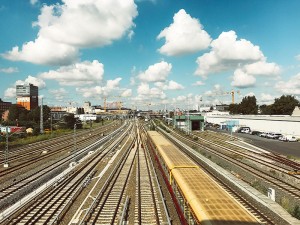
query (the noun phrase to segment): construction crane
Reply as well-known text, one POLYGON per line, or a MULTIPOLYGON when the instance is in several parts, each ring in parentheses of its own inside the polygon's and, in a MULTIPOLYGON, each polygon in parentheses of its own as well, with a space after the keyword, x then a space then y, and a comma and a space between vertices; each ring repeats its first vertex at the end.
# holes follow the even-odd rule
POLYGON ((236 90, 231 90, 230 92, 226 92, 226 94, 231 94, 232 100, 232 104, 236 103, 235 102, 235 93, 238 94, 240 94, 240 91, 239 90, 235 91, 236 90))
POLYGON ((212 94, 208 96, 219 96, 228 95, 230 94, 232 99, 231 102, 233 105, 235 102, 235 94, 240 94, 240 91, 239 90, 235 91, 236 90, 232 90, 229 92, 227 92, 212 94))

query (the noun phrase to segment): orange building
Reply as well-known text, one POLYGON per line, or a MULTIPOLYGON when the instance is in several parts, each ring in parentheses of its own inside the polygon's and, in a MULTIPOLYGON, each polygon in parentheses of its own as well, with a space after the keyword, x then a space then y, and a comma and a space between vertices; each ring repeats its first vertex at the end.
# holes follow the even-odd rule
POLYGON ((17 85, 16 88, 17 104, 22 106, 28 110, 31 110, 37 107, 38 107, 38 87, 33 85, 34 84, 26 84, 22 85, 17 85))

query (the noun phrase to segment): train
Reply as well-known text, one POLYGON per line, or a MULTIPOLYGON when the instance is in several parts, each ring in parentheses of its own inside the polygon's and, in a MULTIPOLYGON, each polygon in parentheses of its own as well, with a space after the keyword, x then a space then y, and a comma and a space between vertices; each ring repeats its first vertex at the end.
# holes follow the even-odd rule
POLYGON ((171 187, 173 193, 175 193, 177 201, 174 203, 180 205, 181 211, 185 219, 185 224, 194 225, 194 224, 221 225, 227 224, 234 225, 243 225, 241 224, 258 225, 262 223, 257 218, 229 194, 198 165, 187 156, 178 148, 162 135, 156 131, 148 131, 147 134, 150 141, 149 145, 161 165, 162 169, 168 178, 168 186, 171 187))
MULTIPOLYGON (((26 127, 10 126, 8 126, 7 129, 8 133, 23 132, 27 131, 26 130, 26 127)), ((0 126, 0 133, 6 133, 6 126, 0 126)))

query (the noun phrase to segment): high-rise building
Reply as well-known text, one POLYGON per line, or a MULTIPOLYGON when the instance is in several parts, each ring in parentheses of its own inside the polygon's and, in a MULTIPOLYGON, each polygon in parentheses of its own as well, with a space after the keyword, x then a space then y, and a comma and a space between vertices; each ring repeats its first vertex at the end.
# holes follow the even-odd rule
POLYGON ((34 84, 26 84, 22 85, 16 85, 16 92, 17 104, 22 106, 28 110, 31 110, 37 107, 38 107, 38 87, 33 85, 34 84))

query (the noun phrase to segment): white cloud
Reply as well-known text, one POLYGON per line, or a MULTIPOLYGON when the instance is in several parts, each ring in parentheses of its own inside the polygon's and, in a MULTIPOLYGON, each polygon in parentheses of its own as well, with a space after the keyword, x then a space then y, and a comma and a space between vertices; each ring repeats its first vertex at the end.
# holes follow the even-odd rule
POLYGON ((4 98, 7 99, 11 99, 16 97, 16 88, 14 87, 15 88, 10 87, 12 88, 7 88, 4 93, 4 98))
POLYGON ((10 67, 6 68, 0 68, 0 72, 7 73, 15 73, 19 72, 18 68, 14 67, 10 67))
POLYGON ((121 96, 124 97, 131 97, 132 95, 132 89, 127 89, 121 93, 121 96))
POLYGON ((33 5, 37 4, 39 1, 40 0, 30 0, 30 4, 33 5))
POLYGON ((60 88, 58 89, 51 89, 49 90, 49 94, 55 98, 55 99, 60 100, 64 99, 67 93, 68 93, 64 88, 60 88))
POLYGON ((159 62, 161 63, 157 63, 148 67, 149 68, 145 71, 140 73, 138 76, 141 81, 148 82, 152 82, 165 81, 167 77, 170 73, 172 68, 172 64, 168 63, 164 61, 159 62))
POLYGON ((149 84, 145 83, 141 83, 138 87, 137 89, 138 97, 139 99, 143 99, 143 97, 147 98, 148 99, 157 98, 162 99, 166 98, 166 94, 160 89, 155 87, 151 88, 150 88, 149 84))
POLYGON ((61 67, 57 70, 51 70, 47 72, 40 74, 40 78, 41 77, 45 79, 52 79, 57 81, 61 84, 59 85, 72 86, 78 86, 89 85, 93 84, 98 83, 103 80, 104 68, 103 64, 96 60, 92 61, 93 62, 86 61, 68 66, 63 66, 61 67))
POLYGON ((245 73, 249 74, 250 75, 261 75, 270 76, 275 75, 275 76, 280 74, 280 67, 275 63, 268 63, 265 61, 259 61, 254 63, 245 65, 244 68, 245 73))
POLYGON ((244 39, 237 40, 237 34, 233 31, 228 32, 222 32, 218 38, 211 43, 212 50, 210 52, 198 57, 197 61, 198 67, 195 74, 206 78, 208 74, 212 73, 216 73, 224 71, 235 68, 239 66, 259 61, 264 60, 264 54, 260 51, 259 46, 254 46, 251 42, 244 39))
POLYGON ((108 45, 124 36, 134 25, 133 20, 138 14, 134 0, 112 0, 108 1, 98 0, 62 0, 63 4, 47 5, 43 5, 42 9, 37 21, 32 25, 40 28, 36 40, 23 44, 22 48, 15 47, 10 51, 1 55, 10 60, 31 62, 36 64, 65 65, 75 61, 78 57, 79 48, 96 47, 108 45))
POLYGON ((300 61, 300 53, 299 55, 295 56, 296 60, 300 61))
POLYGON ((206 84, 202 81, 197 81, 191 85, 196 86, 202 86, 206 84))
POLYGON ((192 53, 208 48, 211 41, 209 34, 205 31, 200 23, 197 19, 193 18, 188 14, 186 13, 184 9, 182 9, 174 15, 173 19, 173 23, 168 27, 161 31, 157 38, 158 39, 165 38, 166 42, 159 50, 160 53, 166 55, 170 56, 179 55, 190 53, 192 53))
POLYGON ((233 80, 231 84, 232 86, 240 88, 244 88, 253 87, 255 85, 256 79, 255 77, 244 72, 240 69, 237 69, 234 73, 233 80))
POLYGON ((76 88, 76 91, 86 98, 98 98, 101 96, 108 96, 108 99, 110 95, 114 96, 116 92, 120 90, 119 85, 122 78, 115 78, 117 79, 107 81, 105 86, 86 87, 82 88, 76 88))
POLYGON ((244 95, 246 96, 255 96, 255 93, 254 92, 250 92, 246 94, 244 95))
POLYGON ((15 47, 10 51, 1 55, 5 58, 12 61, 23 61, 30 62, 35 64, 58 65, 65 65, 69 64, 78 60, 78 49, 72 46, 61 43, 54 42, 51 40, 42 37, 38 37, 35 41, 31 41, 22 45, 22 50, 19 50, 19 47, 15 47))
POLYGON ((35 77, 29 75, 24 81, 22 80, 17 80, 14 85, 13 87, 10 87, 5 90, 4 95, 5 98, 15 98, 16 96, 16 85, 31 84, 32 84, 39 87, 39 91, 40 89, 44 89, 46 86, 46 84, 42 79, 35 77))
POLYGON ((268 105, 274 103, 274 99, 275 101, 276 96, 264 93, 261 93, 259 100, 259 103, 262 104, 266 104, 268 105))
POLYGON ((300 73, 298 73, 298 74, 292 77, 287 81, 279 81, 274 87, 282 93, 288 95, 296 95, 300 96, 300 73))
POLYGON ((127 38, 130 40, 132 40, 132 38, 134 35, 135 34, 133 30, 130 30, 128 33, 127 38))
POLYGON ((163 82, 156 82, 155 85, 156 86, 163 90, 180 90, 184 89, 184 86, 183 85, 179 84, 176 82, 171 80, 171 81, 165 83, 163 82))
POLYGON ((17 85, 30 84, 32 84, 39 87, 39 89, 42 89, 46 87, 46 83, 41 78, 35 77, 29 75, 24 81, 20 80, 18 80, 14 83, 17 85))

